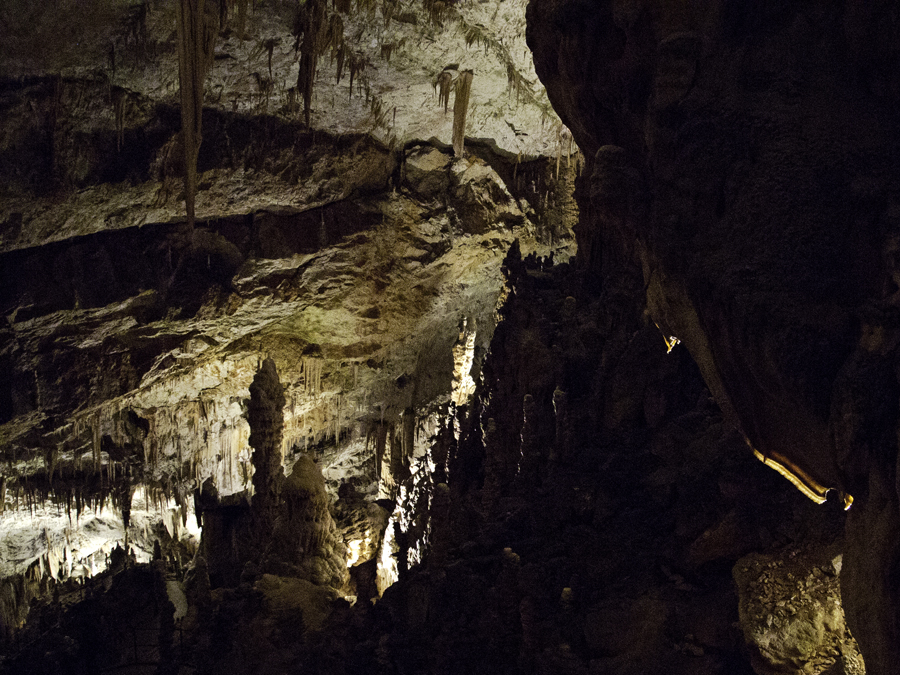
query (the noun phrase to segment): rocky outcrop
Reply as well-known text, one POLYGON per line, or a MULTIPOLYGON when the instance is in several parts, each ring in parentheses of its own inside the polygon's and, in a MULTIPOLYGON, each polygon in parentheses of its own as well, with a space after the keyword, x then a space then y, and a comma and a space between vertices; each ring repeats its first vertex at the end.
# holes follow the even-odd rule
MULTIPOLYGON (((891 662, 892 581, 884 562, 896 556, 895 421, 899 388, 894 373, 894 229, 893 36, 879 10, 770 3, 753 5, 533 0, 529 37, 548 90, 588 157, 585 165, 521 68, 521 31, 508 18, 523 2, 431 3, 397 13, 396 3, 306 3, 334 19, 329 38, 339 70, 297 92, 293 52, 277 41, 291 29, 285 3, 259 3, 248 33, 224 15, 204 112, 196 227, 183 226, 176 113, 163 73, 172 72, 163 4, 136 16, 131 37, 112 34, 112 48, 53 75, 15 70, 0 95, 5 120, 0 169, 6 188, 0 208, 0 444, 12 519, 32 508, 76 514, 111 503, 123 518, 109 520, 144 559, 130 490, 161 506, 170 536, 189 524, 194 491, 203 524, 203 548, 186 571, 165 536, 140 599, 127 583, 55 581, 76 568, 68 530, 35 532, 1 598, 8 626, 33 617, 2 668, 15 672, 82 672, 150 663, 162 673, 178 665, 197 672, 418 673, 728 674, 844 667, 830 652, 850 639, 839 617, 834 572, 796 567, 799 601, 779 609, 794 580, 773 572, 797 550, 839 550, 843 503, 832 499, 819 511, 754 460, 740 434, 817 499, 831 486, 854 496, 841 577, 847 621, 878 674, 891 662), (426 101, 475 64, 465 137, 449 152, 451 116, 426 101), (114 627, 88 634, 99 611, 139 599, 150 652, 129 648, 114 627), (568 258, 572 180, 578 175, 579 249, 576 263, 557 265, 530 252, 568 258), (74 589, 71 610, 51 599, 53 589, 74 589), (420 59, 411 50, 432 40, 440 49, 420 59), (131 39, 143 43, 142 58, 122 47, 131 39), (298 121, 300 95, 310 114, 298 121)), ((133 565, 127 552, 115 550, 114 570, 133 565)))
MULTIPOLYGON (((70 220, 75 231, 58 230, 61 240, 40 246, 27 239, 30 227, 4 252, 2 301, 7 328, 3 331, 0 451, 16 465, 6 482, 10 499, 55 500, 76 514, 103 501, 111 483, 127 475, 132 483, 178 500, 179 508, 190 509, 192 492, 208 479, 219 499, 243 492, 250 483, 249 427, 242 408, 262 349, 276 360, 285 385, 286 405, 281 457, 288 470, 302 450, 317 455, 333 499, 342 483, 351 481, 362 497, 353 506, 364 518, 379 489, 369 433, 374 419, 391 428, 414 424, 422 409, 476 375, 492 331, 494 310, 502 285, 500 265, 505 247, 518 235, 537 246, 567 246, 567 221, 551 208, 555 197, 574 176, 574 166, 555 183, 552 163, 544 159, 517 164, 482 145, 467 159, 454 162, 447 152, 429 144, 444 176, 444 192, 433 194, 414 172, 403 174, 404 156, 416 154, 422 146, 391 150, 365 138, 314 136, 289 125, 274 134, 287 143, 285 157, 308 143, 309 154, 295 156, 296 167, 318 166, 297 182, 353 192, 318 207, 307 201, 312 193, 262 179, 269 206, 257 212, 200 222, 189 237, 178 221, 143 225, 123 211, 120 228, 93 232, 70 220), (387 181, 362 187, 350 165, 364 165, 387 181), (490 201, 495 192, 506 200, 495 208, 490 201), (275 192, 297 204, 286 208, 275 192), (470 326, 460 345, 460 323, 470 326)), ((253 121, 233 118, 217 128, 227 135, 244 128, 245 150, 258 143, 253 121)), ((379 539, 362 531, 346 534, 371 557, 379 539)), ((67 207, 40 211, 52 230, 67 207)), ((232 144, 233 154, 218 155, 213 162, 240 162, 244 151, 232 144)))
POLYGON ((898 223, 897 134, 896 18, 887 4, 713 3, 685 5, 661 2, 583 2, 579 0, 533 0, 529 6, 529 39, 538 72, 557 110, 589 160, 579 191, 584 218, 579 229, 579 261, 596 270, 618 255, 641 265, 650 313, 664 335, 677 337, 691 353, 721 408, 758 454, 818 501, 830 490, 852 498, 842 586, 848 622, 860 644, 870 673, 890 673, 900 656, 895 578, 900 562, 896 547, 900 526, 896 485, 898 384, 894 372, 897 320, 895 255, 898 223))

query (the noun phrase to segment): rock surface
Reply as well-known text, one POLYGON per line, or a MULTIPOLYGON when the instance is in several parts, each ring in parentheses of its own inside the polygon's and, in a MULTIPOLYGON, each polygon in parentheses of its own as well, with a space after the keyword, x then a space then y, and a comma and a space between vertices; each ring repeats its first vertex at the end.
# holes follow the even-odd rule
POLYGON ((717 402, 761 457, 790 476, 812 498, 823 501, 829 489, 852 497, 842 588, 847 618, 872 674, 892 673, 900 656, 896 588, 889 582, 900 565, 897 546, 900 518, 896 489, 898 383, 895 375, 897 314, 894 252, 898 229, 897 132, 896 19, 886 4, 814 6, 797 3, 707 3, 685 6, 659 2, 582 2, 578 0, 533 0, 529 6, 529 44, 549 97, 589 161, 580 190, 582 209, 593 209, 579 232, 579 259, 597 269, 616 254, 634 259, 642 267, 649 313, 666 336, 678 337, 692 354, 717 402))
MULTIPOLYGON (((279 456, 301 513, 310 500, 339 516, 333 549, 311 575, 343 588, 347 563, 379 558, 391 513, 406 481, 424 468, 425 434, 449 399, 467 399, 490 339, 503 282, 499 267, 506 249, 518 237, 526 249, 568 256, 576 210, 569 193, 580 165, 534 76, 524 40, 524 3, 430 7, 327 7, 328 17, 345 22, 339 49, 347 69, 335 79, 333 54, 322 54, 314 83, 311 124, 304 121, 298 94, 293 1, 257 3, 243 20, 235 3, 223 3, 214 63, 207 79, 198 170, 197 225, 191 232, 184 223, 174 4, 150 2, 61 5, 11 14, 0 7, 4 26, 16 26, 0 48, 2 129, 0 141, 0 310, 0 452, 5 464, 0 500, 5 502, 2 566, 11 580, 3 627, 21 624, 33 596, 26 578, 62 580, 100 572, 118 541, 146 563, 161 531, 163 553, 183 564, 197 546, 193 496, 203 486, 234 509, 252 493, 253 467, 247 405, 253 375, 266 356, 276 362, 285 393, 279 456), (464 157, 454 157, 449 146, 453 115, 438 104, 435 75, 475 68, 464 157), (20 527, 23 507, 41 515, 42 528, 20 527), (305 490, 316 471, 324 474, 324 492, 305 490), (82 535, 99 522, 105 537, 82 535)), ((207 561, 216 584, 225 578, 214 555, 207 561)), ((243 570, 224 565, 235 584, 243 570)), ((331 513, 307 514, 317 523, 331 513)))
POLYGON ((831 560, 826 551, 813 553, 794 550, 780 556, 752 554, 739 560, 733 570, 740 600, 739 615, 745 638, 753 650, 752 661, 755 671, 761 675, 776 673, 843 672, 849 675, 865 672, 856 643, 847 631, 841 606, 839 575, 842 565, 842 556, 831 551, 831 560))

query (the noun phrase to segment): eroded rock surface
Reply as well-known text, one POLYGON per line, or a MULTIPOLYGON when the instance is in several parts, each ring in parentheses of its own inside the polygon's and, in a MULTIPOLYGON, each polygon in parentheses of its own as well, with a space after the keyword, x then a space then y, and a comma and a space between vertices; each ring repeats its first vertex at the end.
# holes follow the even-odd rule
MULTIPOLYGON (((20 628, 33 605, 108 568, 164 559, 174 582, 186 572, 231 587, 266 573, 295 575, 340 592, 379 595, 427 546, 429 439, 450 405, 470 398, 492 333, 503 284, 500 261, 516 238, 525 250, 569 257, 576 210, 570 184, 583 164, 536 81, 524 40, 524 2, 455 4, 303 3, 219 3, 213 62, 206 79, 197 175, 196 227, 185 225, 175 2, 95 3, 0 11, 7 38, 0 47, 0 316, 0 481, 2 597, 0 623, 4 640, 20 628), (285 396, 264 441, 252 432, 254 375, 271 359, 285 396), (462 150, 451 151, 453 116, 440 89, 468 69, 475 69, 462 150), (294 20, 312 8, 323 11, 330 37, 307 93, 297 59, 319 27, 294 20), (254 466, 252 448, 261 442, 272 464, 254 466), (203 522, 202 562, 190 562, 200 538, 195 515, 203 522), (348 585, 348 567, 365 563, 367 572, 348 585), (278 490, 254 494, 255 481, 278 490)), ((192 601, 188 625, 202 624, 210 607, 192 601)))
MULTIPOLYGON (((0 330, 0 441, 7 465, 7 503, 76 513, 112 502, 139 558, 157 558, 148 568, 116 548, 110 572, 81 587, 73 578, 66 530, 37 532, 19 548, 1 600, 7 630, 36 608, 3 665, 13 672, 85 672, 150 663, 161 672, 181 666, 200 672, 408 673, 750 674, 732 571, 756 592, 760 576, 744 579, 740 560, 782 560, 794 550, 840 548, 841 503, 817 509, 754 460, 733 425, 761 452, 796 473, 814 497, 834 486, 856 497, 844 566, 847 620, 880 675, 890 662, 891 587, 874 587, 897 546, 896 494, 892 486, 897 386, 893 371, 894 136, 889 128, 893 70, 870 68, 857 77, 849 63, 887 64, 891 37, 874 31, 878 12, 801 7, 533 0, 530 40, 550 95, 589 158, 576 190, 581 209, 578 258, 571 267, 526 255, 534 250, 566 260, 575 210, 569 191, 582 166, 564 129, 544 120, 540 101, 520 67, 521 34, 506 18, 521 2, 425 3, 407 12, 388 2, 352 19, 364 43, 353 54, 358 89, 317 81, 311 128, 299 121, 298 91, 272 85, 293 79, 291 52, 265 40, 287 24, 278 2, 250 20, 255 45, 226 21, 207 93, 195 230, 182 225, 174 92, 153 74, 171 68, 173 45, 165 41, 109 74, 91 72, 89 59, 60 76, 40 70, 8 82, 0 101, 9 118, 0 164, 8 183, 0 217, 3 326, 0 330), (474 126, 494 138, 467 140, 464 158, 448 149, 451 115, 423 105, 442 75, 476 64, 474 126), (153 636, 137 645, 115 627, 90 631, 104 611, 140 602, 135 621, 153 636), (134 488, 166 521, 152 555, 130 496, 134 488), (202 556, 178 543, 196 495, 204 522, 202 556), (419 26, 441 49, 422 61, 404 41, 419 26), (125 106, 95 120, 93 102, 108 94, 125 106), (254 392, 281 401, 258 426, 254 392), (262 364, 280 380, 252 383, 262 364), (405 88, 390 82, 424 68, 405 88), (254 505, 267 513, 251 533, 254 505)), ((762 666, 814 672, 828 666, 829 649, 844 639, 830 575, 822 607, 775 635, 745 621, 744 632, 778 648, 762 666)), ((169 7, 149 17, 150 35, 161 33, 169 7)))

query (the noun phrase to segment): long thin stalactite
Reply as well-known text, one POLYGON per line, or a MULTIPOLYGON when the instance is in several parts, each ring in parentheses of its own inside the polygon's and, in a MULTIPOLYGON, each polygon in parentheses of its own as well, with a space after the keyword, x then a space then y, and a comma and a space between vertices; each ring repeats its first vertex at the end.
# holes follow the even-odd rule
POLYGON ((201 130, 204 80, 213 61, 215 39, 218 29, 218 7, 207 0, 179 0, 177 19, 179 65, 179 76, 182 122, 182 141, 185 163, 185 202, 188 227, 193 230, 195 219, 195 199, 197 187, 197 162, 202 136, 201 130))
POLYGON ((463 155, 465 134, 466 115, 468 106, 473 74, 472 70, 464 70, 460 74, 456 82, 456 91, 454 101, 453 137, 452 142, 455 156, 460 159, 463 155))

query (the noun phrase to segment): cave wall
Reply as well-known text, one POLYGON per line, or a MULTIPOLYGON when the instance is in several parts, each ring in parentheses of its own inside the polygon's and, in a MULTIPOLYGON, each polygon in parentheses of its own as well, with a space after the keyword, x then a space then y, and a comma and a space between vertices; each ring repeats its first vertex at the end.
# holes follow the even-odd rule
POLYGON ((849 618, 872 673, 890 672, 897 656, 896 579, 898 517, 896 480, 898 384, 894 371, 897 323, 895 253, 898 229, 896 32, 898 17, 894 3, 851 3, 599 2, 535 0, 529 4, 529 42, 539 74, 555 106, 589 160, 580 191, 579 261, 599 269, 615 254, 636 260, 642 268, 648 308, 661 331, 684 342, 724 412, 762 458, 781 467, 812 499, 825 500, 829 488, 851 496, 844 592, 849 618))
MULTIPOLYGON (((378 557, 387 520, 401 494, 402 483, 425 464, 425 437, 450 397, 467 398, 490 341, 503 282, 500 267, 506 248, 518 237, 526 249, 568 257, 575 209, 570 186, 582 165, 540 92, 519 83, 514 100, 487 70, 501 56, 501 83, 525 52, 471 50, 471 63, 485 66, 472 92, 470 132, 492 136, 465 139, 465 157, 454 157, 442 131, 453 122, 433 97, 431 75, 422 75, 418 42, 382 54, 383 70, 358 53, 355 87, 320 76, 311 127, 299 119, 287 86, 264 98, 256 88, 257 44, 290 33, 294 3, 273 2, 255 7, 243 37, 224 21, 207 99, 198 169, 197 225, 184 225, 178 106, 168 76, 175 71, 171 4, 141 3, 123 24, 119 5, 94 32, 80 22, 85 50, 60 49, 56 68, 48 71, 34 53, 0 58, 0 106, 5 118, 0 145, 0 309, 0 445, 6 542, 2 568, 11 576, 97 574, 112 548, 80 533, 99 521, 105 538, 129 543, 140 561, 149 560, 158 531, 196 546, 192 493, 207 481, 218 498, 240 501, 250 492, 253 471, 246 404, 260 359, 274 358, 286 389, 280 457, 285 470, 314 460, 323 474, 326 496, 314 489, 317 513, 335 501, 342 541, 332 547, 351 560, 378 557), (125 495, 136 497, 130 520, 100 510, 128 511, 125 495), (396 105, 389 130, 386 99, 396 105), (47 532, 24 524, 36 517, 47 532), (413 127, 406 115, 415 97, 413 127)), ((444 23, 421 25, 465 51, 463 12, 451 12, 444 23)), ((522 3, 508 4, 495 28, 521 42, 522 3)), ((19 624, 33 595, 10 580, 9 623, 19 624)), ((418 29, 388 20, 364 27, 381 38, 418 29)), ((274 50, 274 75, 291 79, 292 50, 274 50)), ((73 10, 65 4, 34 15, 41 22, 73 10)), ((336 585, 343 585, 344 567, 331 565, 336 585)), ((485 33, 476 39, 498 48, 502 43, 485 33)))

